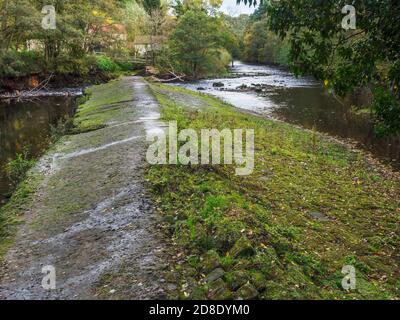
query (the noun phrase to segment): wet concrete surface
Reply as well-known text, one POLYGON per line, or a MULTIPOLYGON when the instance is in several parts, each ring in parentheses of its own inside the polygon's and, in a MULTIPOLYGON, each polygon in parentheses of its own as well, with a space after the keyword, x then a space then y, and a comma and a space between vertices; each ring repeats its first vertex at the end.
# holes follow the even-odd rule
POLYGON ((112 105, 113 109, 119 105, 122 116, 109 122, 107 127, 96 131, 63 138, 54 149, 41 159, 38 168, 45 177, 34 199, 34 204, 25 214, 25 222, 19 230, 15 243, 5 257, 4 263, 0 270, 0 299, 163 299, 167 297, 170 284, 165 281, 163 274, 168 270, 169 244, 162 229, 161 218, 155 211, 150 197, 146 189, 144 173, 147 146, 146 133, 162 125, 159 121, 159 106, 145 82, 139 77, 119 79, 121 88, 132 91, 132 100, 112 105), (44 266, 54 266, 56 273, 56 290, 45 290, 42 285, 42 279, 46 274, 41 272, 44 266))

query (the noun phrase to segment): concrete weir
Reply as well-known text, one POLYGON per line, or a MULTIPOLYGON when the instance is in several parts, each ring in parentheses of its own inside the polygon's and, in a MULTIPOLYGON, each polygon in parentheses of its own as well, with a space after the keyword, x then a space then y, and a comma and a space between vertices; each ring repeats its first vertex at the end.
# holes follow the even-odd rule
POLYGON ((159 120, 159 105, 151 93, 146 82, 139 77, 127 77, 94 88, 90 100, 78 110, 78 119, 89 109, 87 117, 103 119, 105 126, 97 130, 64 137, 40 161, 36 170, 43 178, 30 206, 23 214, 24 223, 20 227, 14 243, 4 258, 4 263, 0 269, 0 299, 160 299, 168 297, 168 284, 163 277, 164 271, 168 269, 168 244, 160 228, 160 218, 155 212, 151 199, 147 193, 144 175, 145 157, 147 148, 146 133, 162 125, 159 120), (55 268, 55 289, 46 289, 41 285, 46 274, 42 272, 47 265, 55 268))

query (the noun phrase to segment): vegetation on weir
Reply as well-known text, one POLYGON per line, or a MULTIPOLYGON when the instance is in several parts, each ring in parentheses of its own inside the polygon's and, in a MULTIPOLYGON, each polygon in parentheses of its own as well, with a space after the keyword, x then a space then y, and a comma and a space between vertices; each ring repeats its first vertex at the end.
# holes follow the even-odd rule
POLYGON ((132 100, 132 93, 129 89, 129 87, 123 86, 120 81, 115 80, 108 83, 91 87, 85 91, 85 95, 82 99, 73 121, 73 128, 71 129, 71 133, 81 133, 99 129, 104 127, 107 121, 111 121, 117 114, 121 112, 119 105, 115 105, 116 104, 123 102, 127 102, 132 100), (114 105, 114 108, 109 106, 114 105))
POLYGON ((165 121, 176 120, 179 128, 192 128, 198 130, 212 126, 217 129, 230 128, 255 129, 255 169, 253 175, 242 177, 234 175, 234 166, 180 165, 176 166, 154 165, 149 168, 148 175, 159 209, 169 224, 173 238, 180 250, 184 251, 184 261, 176 266, 182 282, 181 298, 230 298, 234 297, 272 299, 392 299, 400 297, 400 276, 398 262, 400 181, 388 171, 379 169, 369 164, 365 155, 318 134, 278 122, 239 112, 219 100, 209 96, 163 85, 152 85, 153 90, 163 108, 162 114, 165 121), (341 283, 344 276, 341 272, 344 265, 352 265, 356 268, 357 290, 347 292, 343 290, 341 283))
MULTIPOLYGON (((112 138, 112 135, 95 130, 104 128, 108 123, 123 120, 135 112, 130 103, 133 98, 130 81, 114 80, 104 84, 93 86, 87 90, 85 95, 78 100, 78 109, 74 118, 59 122, 53 129, 49 138, 51 147, 39 161, 33 160, 25 153, 18 155, 15 160, 8 162, 7 171, 15 184, 16 188, 11 198, 6 205, 0 207, 0 260, 12 243, 18 227, 24 219, 23 213, 34 209, 38 197, 47 197, 46 206, 41 210, 47 213, 40 216, 36 215, 33 219, 41 221, 33 225, 39 228, 45 226, 49 229, 60 222, 72 217, 71 212, 81 205, 88 208, 97 201, 97 197, 108 195, 111 191, 102 187, 102 192, 91 192, 97 188, 97 180, 94 172, 92 181, 75 182, 79 177, 75 173, 85 167, 93 168, 92 164, 82 161, 79 167, 73 166, 67 170, 54 174, 46 183, 45 192, 39 193, 39 189, 47 175, 42 171, 53 165, 48 163, 56 153, 71 152, 77 148, 92 147, 97 144, 101 144, 102 139, 112 138), (60 188, 65 191, 59 193, 60 188), (70 142, 64 144, 65 140, 70 142)), ((111 177, 109 182, 113 189, 118 187, 111 177)), ((118 135, 120 130, 116 129, 113 134, 118 135)))

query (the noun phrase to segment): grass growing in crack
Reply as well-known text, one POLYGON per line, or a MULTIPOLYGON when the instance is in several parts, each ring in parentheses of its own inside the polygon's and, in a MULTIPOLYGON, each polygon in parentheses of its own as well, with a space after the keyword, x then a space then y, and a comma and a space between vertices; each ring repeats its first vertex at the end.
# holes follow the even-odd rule
POLYGON ((25 179, 27 173, 29 169, 33 167, 36 162, 35 160, 30 158, 27 150, 23 150, 22 152, 17 154, 15 158, 7 163, 5 166, 5 171, 8 178, 15 188, 18 184, 18 183, 25 179))
POLYGON ((215 98, 183 89, 160 85, 152 85, 153 90, 163 108, 162 114, 165 121, 176 120, 179 128, 212 128, 247 128, 255 130, 255 169, 252 175, 244 177, 235 176, 233 166, 150 166, 148 176, 161 211, 172 225, 174 240, 190 257, 186 265, 197 270, 196 282, 201 278, 202 270, 198 258, 211 249, 217 251, 221 264, 228 273, 237 270, 243 271, 255 283, 260 283, 260 299, 394 299, 400 297, 398 255, 400 217, 399 198, 400 185, 397 180, 367 164, 362 153, 352 151, 316 133, 299 129, 284 123, 277 122, 238 112, 228 105, 215 98), (357 289, 348 293, 341 288, 342 267, 348 264, 356 266, 357 289), (254 254, 244 257, 231 257, 230 250, 243 235, 249 239, 254 249, 254 254), (203 102, 204 108, 198 111, 183 103, 183 99, 174 99, 174 95, 187 96, 189 101, 194 97, 203 102), (314 211, 330 218, 326 221, 320 221, 312 217, 314 211))

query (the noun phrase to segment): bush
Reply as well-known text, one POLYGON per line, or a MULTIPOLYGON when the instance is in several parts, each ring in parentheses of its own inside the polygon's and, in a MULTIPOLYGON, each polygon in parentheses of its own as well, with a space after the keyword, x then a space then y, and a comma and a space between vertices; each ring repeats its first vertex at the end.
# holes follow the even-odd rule
POLYGON ((72 57, 67 53, 63 53, 57 57, 56 64, 57 64, 56 68, 56 72, 60 74, 66 74, 82 76, 86 76, 96 71, 97 71, 97 62, 96 57, 91 55, 79 57, 72 57))
POLYGON ((29 75, 36 73, 40 73, 44 71, 45 67, 45 63, 43 57, 39 52, 31 51, 24 51, 20 52, 16 51, 8 51, 0 55, 0 77, 21 77, 29 75))
POLYGON ((54 143, 62 137, 62 136, 70 134, 73 130, 73 118, 69 118, 64 119, 64 118, 58 120, 58 121, 55 125, 51 124, 50 127, 50 143, 54 143))
POLYGON ((129 71, 133 71, 138 68, 137 67, 133 62, 131 62, 124 60, 119 60, 121 61, 116 61, 116 63, 118 67, 121 71, 125 71, 125 72, 129 71))
POLYGON ((103 55, 98 55, 100 56, 96 56, 97 63, 97 67, 100 71, 107 72, 115 72, 119 70, 119 68, 117 64, 112 60, 108 57, 103 55))
POLYGON ((398 100, 394 97, 390 91, 382 88, 379 88, 374 90, 374 97, 373 101, 372 106, 375 116, 376 125, 375 129, 378 134, 383 135, 388 135, 396 133, 400 131, 400 104, 398 100))
POLYGON ((10 180, 13 185, 15 186, 24 179, 25 179, 27 171, 35 164, 35 160, 29 159, 28 157, 28 153, 25 149, 22 153, 17 154, 15 159, 7 163, 5 167, 5 171, 7 176, 10 180))

